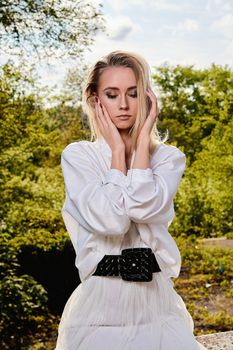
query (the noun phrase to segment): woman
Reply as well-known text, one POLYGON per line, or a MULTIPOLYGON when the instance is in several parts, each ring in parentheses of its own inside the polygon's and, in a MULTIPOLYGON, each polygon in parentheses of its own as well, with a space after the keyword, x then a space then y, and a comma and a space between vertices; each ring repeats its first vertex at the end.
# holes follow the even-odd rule
POLYGON ((203 348, 193 337, 193 322, 180 296, 175 292, 171 278, 179 275, 181 261, 179 251, 175 242, 168 232, 168 227, 174 216, 173 199, 185 167, 185 156, 178 148, 164 144, 160 139, 156 127, 158 112, 156 97, 151 89, 148 64, 140 56, 131 53, 116 51, 103 58, 95 64, 89 75, 83 95, 84 108, 89 117, 93 140, 74 142, 68 145, 62 153, 61 162, 66 190, 66 198, 62 211, 63 218, 76 252, 75 264, 79 270, 81 283, 73 292, 65 306, 59 326, 56 350, 194 350, 203 348))

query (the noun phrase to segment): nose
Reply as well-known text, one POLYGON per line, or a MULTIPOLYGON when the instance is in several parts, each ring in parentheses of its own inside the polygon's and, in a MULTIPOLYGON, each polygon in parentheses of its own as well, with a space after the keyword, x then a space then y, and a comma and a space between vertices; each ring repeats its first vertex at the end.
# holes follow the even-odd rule
POLYGON ((125 109, 123 110, 127 109, 126 110, 129 108, 127 99, 125 95, 122 95, 120 99, 120 107, 119 105, 120 109, 125 109))

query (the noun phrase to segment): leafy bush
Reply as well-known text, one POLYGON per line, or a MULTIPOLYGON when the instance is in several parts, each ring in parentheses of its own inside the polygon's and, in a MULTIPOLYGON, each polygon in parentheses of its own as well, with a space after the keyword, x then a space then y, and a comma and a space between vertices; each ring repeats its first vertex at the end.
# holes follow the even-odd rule
POLYGON ((25 275, 17 275, 20 266, 17 258, 18 252, 9 242, 9 236, 5 234, 1 236, 0 243, 0 253, 1 257, 0 274, 1 279, 0 282, 0 310, 1 314, 0 327, 1 349, 20 349, 23 344, 28 341, 28 338, 41 327, 41 321, 45 322, 49 317, 49 311, 47 305, 48 298, 45 289, 34 280, 31 276, 25 275))
POLYGON ((43 287, 36 282, 32 277, 25 275, 20 276, 13 275, 4 277, 0 283, 0 289, 1 291, 0 296, 1 312, 0 333, 3 344, 2 347, 6 348, 19 348, 28 336, 36 332, 42 320, 44 321, 48 315, 47 302, 47 294, 43 287), (40 323, 38 323, 38 316, 42 316, 40 319, 40 323))

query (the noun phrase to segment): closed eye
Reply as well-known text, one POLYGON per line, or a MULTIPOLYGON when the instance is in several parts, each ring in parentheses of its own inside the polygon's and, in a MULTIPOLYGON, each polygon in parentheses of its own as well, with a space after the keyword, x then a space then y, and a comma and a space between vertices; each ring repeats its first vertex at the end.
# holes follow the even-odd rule
MULTIPOLYGON (((128 95, 129 96, 133 98, 137 98, 137 91, 131 91, 133 92, 129 92, 128 95)), ((106 93, 106 95, 109 99, 113 99, 117 98, 118 95, 115 95, 110 93, 106 93)))
POLYGON ((130 93, 129 96, 135 98, 137 98, 137 92, 133 92, 135 93, 130 93))
POLYGON ((117 97, 117 95, 106 94, 107 97, 111 99, 113 99, 117 97))

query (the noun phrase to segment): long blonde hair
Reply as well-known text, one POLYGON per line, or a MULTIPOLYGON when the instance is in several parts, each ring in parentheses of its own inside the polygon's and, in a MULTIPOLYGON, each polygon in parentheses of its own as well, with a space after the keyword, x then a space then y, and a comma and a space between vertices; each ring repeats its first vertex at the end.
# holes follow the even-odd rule
MULTIPOLYGON (((137 85, 137 91, 138 107, 136 121, 128 133, 131 134, 132 142, 132 151, 136 149, 137 138, 140 131, 149 112, 150 104, 149 98, 146 95, 146 89, 151 88, 150 76, 150 71, 149 66, 145 60, 140 56, 134 53, 122 51, 114 51, 100 59, 90 70, 83 93, 83 111, 88 115, 91 132, 91 141, 102 137, 95 119, 94 99, 98 88, 99 78, 105 69, 111 67, 124 67, 131 68, 135 74, 137 85)), ((152 154, 155 149, 157 144, 161 142, 161 139, 156 126, 157 118, 153 126, 150 137, 150 154, 152 154)))

